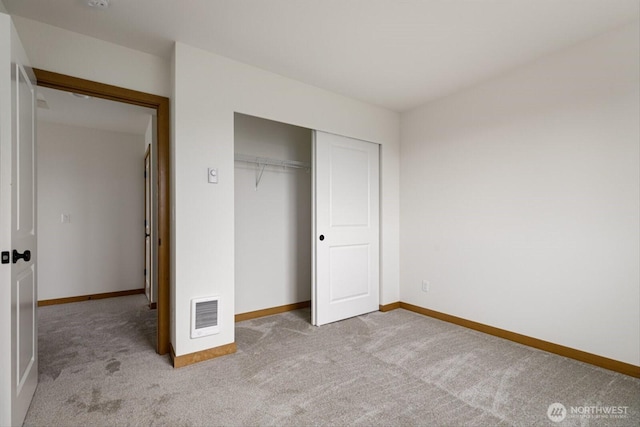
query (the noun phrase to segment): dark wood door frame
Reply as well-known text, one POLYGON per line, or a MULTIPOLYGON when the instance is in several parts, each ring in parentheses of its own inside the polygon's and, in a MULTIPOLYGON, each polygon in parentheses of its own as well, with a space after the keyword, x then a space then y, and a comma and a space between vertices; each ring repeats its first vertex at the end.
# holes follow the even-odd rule
POLYGON ((82 79, 39 69, 33 69, 39 86, 96 97, 140 106, 155 109, 157 113, 157 161, 158 199, 158 253, 155 261, 158 267, 157 324, 157 353, 162 354, 168 353, 170 348, 170 179, 170 152, 169 145, 170 125, 169 98, 82 79))

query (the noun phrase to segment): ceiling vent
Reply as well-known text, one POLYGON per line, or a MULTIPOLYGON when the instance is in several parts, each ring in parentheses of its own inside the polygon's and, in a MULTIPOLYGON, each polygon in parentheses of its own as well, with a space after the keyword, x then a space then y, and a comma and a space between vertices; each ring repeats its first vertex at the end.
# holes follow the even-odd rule
POLYGON ((88 6, 100 9, 107 9, 109 6, 109 0, 88 0, 87 3, 88 6))

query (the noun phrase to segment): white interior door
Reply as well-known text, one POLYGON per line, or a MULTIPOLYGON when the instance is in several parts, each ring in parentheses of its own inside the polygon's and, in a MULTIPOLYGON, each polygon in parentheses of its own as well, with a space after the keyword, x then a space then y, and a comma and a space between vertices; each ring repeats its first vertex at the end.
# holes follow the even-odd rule
POLYGON ((372 143, 327 133, 314 131, 314 184, 314 254, 312 305, 312 324, 320 325, 379 310, 379 146, 372 143))
MULTIPOLYGON (((0 19, 0 45, 10 40, 10 75, 0 74, 1 85, 3 98, 10 91, 10 112, 5 108, 9 104, 5 102, 0 103, 1 126, 0 140, 1 150, 0 197, 2 206, 0 226, 3 239, 2 286, 9 282, 10 298, 1 299, 2 309, 10 313, 10 326, 11 358, 9 371, 2 365, 2 390, 0 397, 11 404, 3 403, 0 424, 21 425, 25 416, 37 385, 38 360, 37 355, 37 316, 36 237, 36 184, 35 79, 31 69, 27 67, 26 56, 11 21, 3 16, 0 19)), ((5 342, 7 331, 3 328, 0 338, 5 342)), ((9 64, 4 64, 7 56, 3 56, 0 61, 9 70, 9 64)))
POLYGON ((145 177, 145 258, 144 277, 145 293, 150 303, 153 301, 152 290, 152 275, 151 252, 151 185, 150 174, 151 170, 150 159, 150 151, 147 149, 144 162, 145 166, 144 179, 145 177))

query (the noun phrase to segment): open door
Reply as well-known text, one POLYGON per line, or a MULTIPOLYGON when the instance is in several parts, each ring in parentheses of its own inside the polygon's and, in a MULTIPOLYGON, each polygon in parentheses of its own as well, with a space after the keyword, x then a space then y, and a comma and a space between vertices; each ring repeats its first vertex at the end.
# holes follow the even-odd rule
POLYGON ((0 312, 9 314, 9 320, 4 313, 0 328, 0 340, 4 343, 10 343, 10 363, 6 364, 3 357, 0 361, 1 392, 0 425, 22 425, 37 385, 38 376, 37 338, 36 213, 36 174, 35 160, 36 152, 35 111, 35 77, 27 62, 26 56, 9 16, 0 14, 0 95, 0 190, 0 234, 2 238, 2 261, 0 279, 0 312), (8 56, 6 48, 11 49, 8 56))
POLYGON ((379 145, 368 142, 322 132, 314 131, 313 165, 314 177, 313 240, 314 257, 312 303, 312 323, 317 326, 379 310, 379 145))
POLYGON ((144 160, 145 202, 145 221, 144 219, 145 232, 144 236, 145 240, 144 244, 145 248, 145 256, 144 279, 145 293, 151 306, 153 302, 152 287, 152 270, 151 247, 151 176, 150 149, 147 147, 144 160))

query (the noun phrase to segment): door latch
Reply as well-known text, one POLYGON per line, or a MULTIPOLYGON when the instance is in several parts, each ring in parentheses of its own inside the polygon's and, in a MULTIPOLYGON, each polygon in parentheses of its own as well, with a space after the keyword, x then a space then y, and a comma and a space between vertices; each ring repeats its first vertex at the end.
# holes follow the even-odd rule
POLYGON ((2 251, 1 254, 1 264, 6 264, 10 263, 10 252, 8 251, 2 251))

